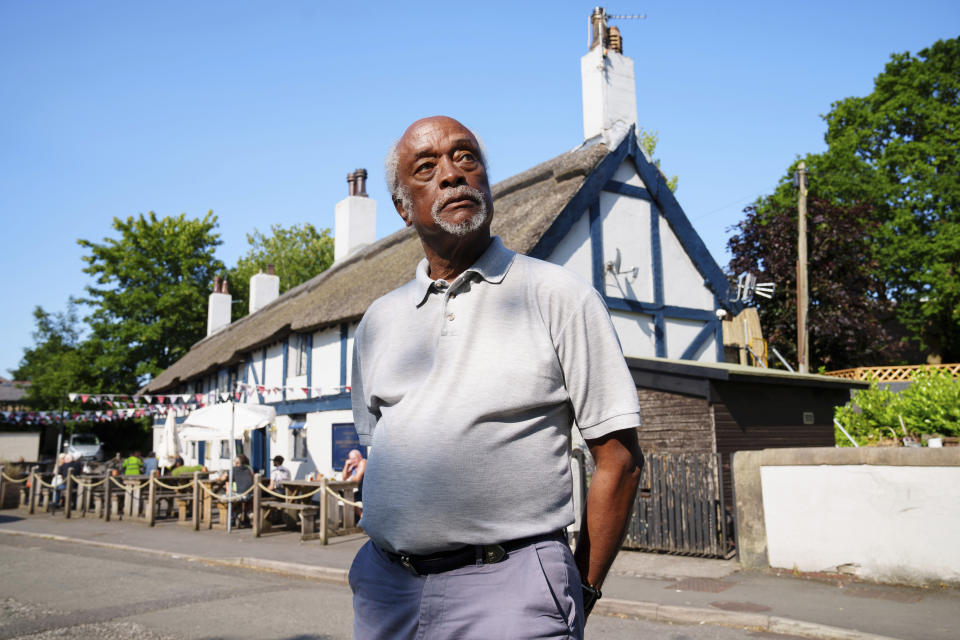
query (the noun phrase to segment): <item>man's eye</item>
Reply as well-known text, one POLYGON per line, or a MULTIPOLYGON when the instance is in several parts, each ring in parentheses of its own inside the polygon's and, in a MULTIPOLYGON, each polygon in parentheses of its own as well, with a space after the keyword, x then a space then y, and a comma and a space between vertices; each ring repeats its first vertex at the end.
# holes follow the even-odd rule
POLYGON ((431 163, 424 163, 416 167, 415 173, 422 174, 427 172, 432 169, 434 165, 431 163))
POLYGON ((471 152, 465 152, 460 155, 459 160, 462 162, 467 162, 471 163, 476 162, 476 158, 471 152))

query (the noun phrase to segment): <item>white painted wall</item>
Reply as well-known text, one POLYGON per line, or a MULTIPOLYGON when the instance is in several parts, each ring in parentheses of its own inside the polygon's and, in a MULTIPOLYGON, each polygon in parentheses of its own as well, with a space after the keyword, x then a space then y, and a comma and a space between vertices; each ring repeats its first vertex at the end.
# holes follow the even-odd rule
MULTIPOLYGON (((267 356, 265 382, 260 383, 266 386, 278 387, 283 385, 283 342, 270 345, 267 349, 267 356)), ((270 398, 274 400, 280 398, 270 398)))
POLYGON ((40 432, 0 432, 0 461, 15 462, 21 457, 26 461, 32 462, 38 460, 39 456, 39 448, 40 432))
POLYGON ((611 318, 618 335, 624 355, 628 357, 655 357, 656 351, 654 328, 652 316, 620 311, 611 311, 611 318))
POLYGON ((625 197, 618 194, 603 192, 600 196, 600 209, 603 233, 603 263, 614 261, 619 248, 621 259, 621 270, 627 270, 635 267, 639 269, 636 279, 630 274, 615 276, 609 273, 604 274, 605 294, 612 297, 652 302, 654 298, 653 293, 653 284, 650 236, 650 203, 636 198, 625 197))
MULTIPOLYGON (((667 318, 665 322, 666 350, 666 358, 679 359, 683 353, 704 326, 703 321, 671 319, 667 318)), ((703 362, 717 362, 715 340, 713 338, 705 342, 706 347, 701 347, 692 359, 703 362)))
POLYGON ((348 327, 346 345, 346 374, 345 378, 347 386, 351 384, 352 376, 352 357, 354 345, 354 337, 357 324, 350 324, 348 327))
MULTIPOLYGON (((313 337, 312 370, 312 387, 320 387, 323 391, 339 386, 340 358, 340 333, 339 326, 321 331, 316 332, 313 337)), ((348 350, 348 358, 353 353, 348 350)))
POLYGON ((859 575, 871 580, 905 582, 960 581, 960 467, 883 466, 875 465, 825 466, 765 466, 760 468, 769 562, 771 566, 804 571, 834 570, 842 564, 859 565, 859 575))
POLYGON ((560 242, 547 259, 549 262, 563 266, 575 273, 586 282, 592 282, 592 276, 591 257, 592 253, 589 236, 589 215, 586 210, 576 221, 570 231, 560 242))
POLYGON ((666 304, 714 311, 714 295, 704 284, 704 277, 696 268, 690 258, 684 250, 665 217, 660 217, 660 235, 664 269, 664 298, 666 304))
POLYGON ((623 161, 614 173, 613 180, 641 188, 645 188, 645 184, 638 174, 632 159, 627 158, 623 161))

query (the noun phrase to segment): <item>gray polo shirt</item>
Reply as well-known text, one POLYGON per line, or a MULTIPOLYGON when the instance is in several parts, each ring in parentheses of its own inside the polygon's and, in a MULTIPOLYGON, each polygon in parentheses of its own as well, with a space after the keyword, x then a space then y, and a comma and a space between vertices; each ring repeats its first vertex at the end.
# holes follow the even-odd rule
POLYGON ((429 279, 426 259, 419 264, 414 280, 373 302, 356 331, 352 383, 353 413, 361 444, 371 446, 364 482, 364 510, 360 524, 375 542, 392 551, 422 554, 446 550, 466 544, 487 544, 555 531, 574 522, 568 453, 571 428, 575 423, 586 440, 640 425, 638 397, 605 305, 596 291, 566 268, 513 253, 496 237, 478 261, 450 284, 429 279))

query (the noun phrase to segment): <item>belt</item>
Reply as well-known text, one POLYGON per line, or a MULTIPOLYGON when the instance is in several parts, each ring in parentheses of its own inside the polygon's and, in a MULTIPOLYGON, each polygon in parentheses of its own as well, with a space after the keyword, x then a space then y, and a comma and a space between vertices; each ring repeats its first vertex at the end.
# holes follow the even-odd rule
POLYGON ((426 555, 396 553, 381 549, 391 561, 398 563, 416 576, 421 576, 446 572, 472 564, 495 564, 506 558, 509 552, 537 542, 551 540, 566 540, 563 531, 559 530, 550 533, 531 536, 489 545, 469 545, 449 551, 426 555))

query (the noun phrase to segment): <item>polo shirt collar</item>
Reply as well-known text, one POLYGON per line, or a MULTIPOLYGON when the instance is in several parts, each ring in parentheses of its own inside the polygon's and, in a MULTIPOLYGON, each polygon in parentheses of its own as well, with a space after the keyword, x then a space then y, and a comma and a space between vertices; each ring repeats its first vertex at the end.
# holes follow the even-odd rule
MULTIPOLYGON (((485 280, 493 284, 499 284, 503 280, 511 266, 516 253, 506 248, 499 236, 494 236, 488 247, 475 263, 468 268, 456 280, 462 280, 467 274, 475 273, 485 280)), ((428 275, 428 262, 425 257, 419 263, 416 270, 411 296, 413 304, 420 306, 432 289, 436 291, 435 282, 428 275)))

